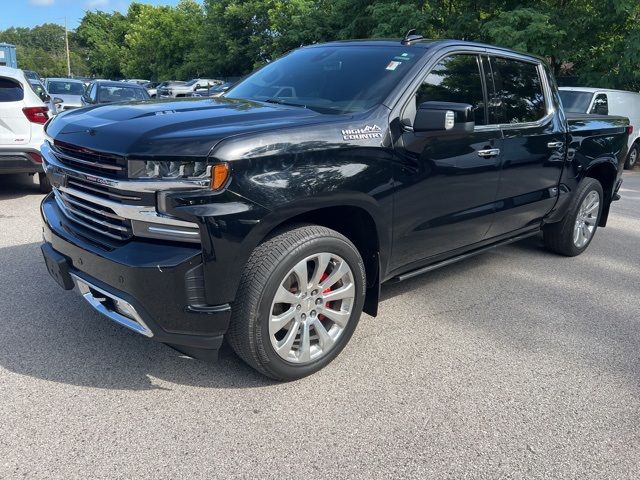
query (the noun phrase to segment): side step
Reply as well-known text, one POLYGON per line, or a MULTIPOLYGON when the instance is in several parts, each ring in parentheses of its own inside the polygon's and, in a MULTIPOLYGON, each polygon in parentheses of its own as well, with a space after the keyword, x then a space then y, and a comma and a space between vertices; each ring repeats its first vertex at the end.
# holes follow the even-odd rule
POLYGON ((538 227, 535 230, 483 247, 477 249, 458 256, 454 257, 410 271, 392 278, 385 283, 397 283, 423 274, 467 259, 486 252, 495 248, 517 242, 536 235, 541 231, 538 227))

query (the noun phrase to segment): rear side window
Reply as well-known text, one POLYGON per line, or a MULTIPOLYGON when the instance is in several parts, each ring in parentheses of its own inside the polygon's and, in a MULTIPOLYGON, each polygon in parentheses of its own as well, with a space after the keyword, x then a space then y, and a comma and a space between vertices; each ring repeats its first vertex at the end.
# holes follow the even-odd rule
POLYGON ((469 104, 473 107, 476 125, 486 125, 484 95, 477 55, 463 54, 458 54, 442 59, 429 73, 417 91, 417 106, 428 101, 436 101, 462 103, 469 104))
POLYGON ((24 91, 20 83, 14 80, 7 78, 0 78, 0 102, 11 102, 20 101, 24 99, 24 91))
POLYGON ((546 107, 543 90, 538 68, 536 64, 511 59, 499 58, 492 58, 492 71, 496 94, 496 99, 501 108, 499 108, 501 123, 513 124, 539 121, 546 115, 546 107))

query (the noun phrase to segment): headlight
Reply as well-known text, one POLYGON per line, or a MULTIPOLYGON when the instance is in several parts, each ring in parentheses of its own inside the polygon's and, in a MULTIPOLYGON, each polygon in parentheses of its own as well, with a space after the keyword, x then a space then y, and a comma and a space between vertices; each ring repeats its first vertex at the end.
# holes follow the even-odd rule
POLYGON ((136 179, 186 179, 201 180, 210 178, 211 174, 211 164, 206 161, 152 161, 130 160, 128 166, 129 174, 129 178, 136 179))

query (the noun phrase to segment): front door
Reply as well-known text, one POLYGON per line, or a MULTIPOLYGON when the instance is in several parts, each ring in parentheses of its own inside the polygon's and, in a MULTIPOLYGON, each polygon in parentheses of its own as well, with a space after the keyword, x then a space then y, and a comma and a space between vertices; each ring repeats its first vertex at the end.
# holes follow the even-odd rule
POLYGON ((499 126, 487 126, 486 95, 479 55, 462 53, 446 56, 428 73, 401 116, 401 122, 406 126, 394 147, 400 166, 396 175, 398 188, 395 202, 394 239, 392 269, 397 269, 411 264, 422 263, 428 258, 474 244, 484 239, 492 223, 495 199, 499 177, 501 131, 499 126), (428 101, 439 101, 465 103, 474 106, 475 128, 472 132, 447 133, 437 132, 412 132, 411 126, 418 105, 428 101))

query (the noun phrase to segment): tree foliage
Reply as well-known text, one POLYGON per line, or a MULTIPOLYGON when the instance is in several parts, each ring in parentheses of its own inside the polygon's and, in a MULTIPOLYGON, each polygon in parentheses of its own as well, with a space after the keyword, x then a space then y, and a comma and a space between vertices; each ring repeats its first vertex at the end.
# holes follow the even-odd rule
MULTIPOLYGON (((141 77, 156 79, 184 79, 194 76, 240 76, 300 45, 348 38, 399 37, 412 27, 429 38, 458 38, 492 43, 537 54, 547 58, 558 76, 571 76, 577 83, 640 90, 640 3, 636 0, 200 0, 181 0, 177 6, 155 6, 133 2, 126 13, 86 12, 75 32, 70 33, 73 72, 110 78, 141 77)), ((62 26, 47 24, 30 29, 12 27, 0 33, 0 41, 18 44, 18 58, 22 67, 35 69, 42 74, 63 74, 66 70, 62 26)))

